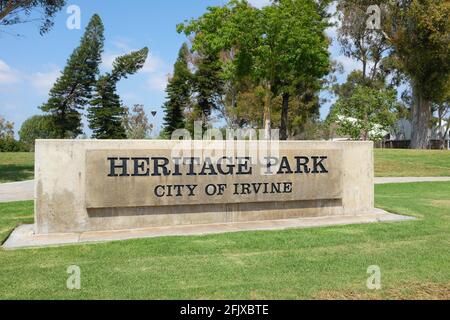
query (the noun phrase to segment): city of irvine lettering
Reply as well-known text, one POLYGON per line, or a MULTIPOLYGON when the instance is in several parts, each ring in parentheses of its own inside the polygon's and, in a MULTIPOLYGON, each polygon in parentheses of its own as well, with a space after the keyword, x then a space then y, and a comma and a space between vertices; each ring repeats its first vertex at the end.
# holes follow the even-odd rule
MULTIPOLYGON (((222 157, 215 161, 207 157, 203 161, 197 157, 175 158, 171 159, 164 157, 108 157, 108 177, 179 177, 184 176, 188 177, 215 176, 251 176, 259 169, 262 176, 298 175, 303 174, 309 175, 328 174, 327 162, 328 156, 296 156, 291 159, 287 157, 265 157, 262 166, 253 166, 252 157, 222 157)), ((294 188, 292 181, 270 182, 242 182, 229 184, 225 183, 209 183, 204 186, 204 195, 209 196, 222 196, 229 190, 232 195, 242 196, 256 194, 291 194, 294 188)), ((193 197, 198 194, 199 184, 172 184, 162 185, 158 184, 154 188, 153 193, 157 198, 170 197, 193 197)))
MULTIPOLYGON (((109 177, 126 177, 171 176, 187 176, 250 175, 253 173, 252 160, 250 157, 222 157, 215 161, 207 157, 202 161, 197 157, 173 158, 173 162, 165 157, 108 157, 109 165, 109 177)), ((328 172, 325 162, 328 158, 327 156, 313 156, 309 157, 297 156, 291 162, 288 157, 264 157, 264 165, 265 169, 263 174, 268 175, 279 174, 323 174, 328 172)))

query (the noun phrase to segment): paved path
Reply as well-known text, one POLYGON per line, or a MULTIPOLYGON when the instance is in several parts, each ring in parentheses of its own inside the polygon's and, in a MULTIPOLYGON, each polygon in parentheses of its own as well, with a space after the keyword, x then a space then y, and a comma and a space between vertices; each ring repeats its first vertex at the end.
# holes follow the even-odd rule
POLYGON ((375 184, 384 184, 401 183, 405 183, 426 182, 437 182, 450 181, 450 177, 388 177, 384 178, 375 178, 375 184))
MULTIPOLYGON (((0 203, 4 202, 21 201, 31 200, 34 199, 34 179, 29 181, 18 182, 10 183, 0 184, 0 203)), ((395 177, 391 178, 375 178, 375 184, 407 183, 422 182, 429 182, 450 181, 450 177, 395 177)))
POLYGON ((2 202, 25 201, 34 199, 34 179, 29 181, 18 182, 10 183, 0 184, 0 203, 2 202))

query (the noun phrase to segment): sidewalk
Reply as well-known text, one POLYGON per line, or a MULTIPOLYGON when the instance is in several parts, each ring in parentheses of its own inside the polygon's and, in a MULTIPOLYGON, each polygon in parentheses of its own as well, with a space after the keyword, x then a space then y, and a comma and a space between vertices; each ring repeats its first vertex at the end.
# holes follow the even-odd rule
POLYGON ((386 177, 382 178, 375 178, 375 184, 387 184, 402 183, 406 183, 427 182, 443 182, 450 181, 450 177, 386 177))
POLYGON ((0 184, 0 203, 2 202, 25 201, 34 199, 34 180, 30 180, 28 181, 16 182, 10 183, 0 184))

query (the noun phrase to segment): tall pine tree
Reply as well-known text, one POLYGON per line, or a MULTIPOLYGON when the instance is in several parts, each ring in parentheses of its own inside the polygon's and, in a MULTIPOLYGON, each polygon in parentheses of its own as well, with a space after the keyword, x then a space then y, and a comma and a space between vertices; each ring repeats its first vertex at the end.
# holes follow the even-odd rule
POLYGON ((223 81, 220 76, 222 69, 222 64, 217 54, 209 53, 207 54, 201 54, 201 55, 196 65, 197 69, 194 79, 194 86, 197 93, 197 101, 196 108, 204 120, 208 120, 213 110, 217 108, 218 100, 223 92, 223 81))
POLYGON ((92 92, 95 86, 102 54, 104 41, 104 29, 103 24, 99 16, 95 14, 91 19, 81 40, 79 47, 75 49, 70 57, 64 70, 51 90, 48 102, 40 107, 45 112, 47 112, 53 116, 57 135, 60 139, 70 138, 74 138, 82 133, 81 115, 79 111, 84 109, 92 97, 92 92))
POLYGON ((173 132, 177 129, 181 129, 185 127, 185 118, 184 113, 186 109, 188 109, 191 103, 191 96, 192 92, 191 85, 192 75, 188 65, 189 53, 189 49, 185 42, 179 51, 178 58, 174 66, 174 73, 168 84, 166 89, 167 99, 163 107, 165 113, 164 120, 163 136, 170 138, 173 132))
POLYGON ((117 58, 114 62, 112 72, 101 76, 97 82, 95 94, 91 102, 91 106, 88 113, 89 126, 93 131, 92 137, 98 139, 126 139, 126 132, 123 123, 123 117, 125 113, 125 109, 121 104, 120 98, 116 91, 117 84, 122 78, 126 78, 130 75, 135 73, 142 68, 147 58, 149 51, 147 47, 142 49, 117 58))

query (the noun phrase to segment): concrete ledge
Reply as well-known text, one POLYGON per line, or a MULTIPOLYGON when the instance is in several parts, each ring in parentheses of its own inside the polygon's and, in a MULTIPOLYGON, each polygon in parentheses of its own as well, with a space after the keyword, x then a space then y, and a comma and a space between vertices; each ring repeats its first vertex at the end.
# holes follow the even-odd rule
POLYGON ((67 233, 43 235, 37 235, 33 233, 34 225, 23 225, 16 228, 1 248, 8 250, 24 248, 54 246, 124 240, 130 239, 147 238, 169 236, 185 236, 215 234, 223 233, 247 231, 278 230, 300 228, 320 227, 338 225, 360 224, 382 222, 391 222, 413 220, 416 218, 392 214, 379 209, 375 209, 374 213, 361 215, 347 216, 334 216, 307 218, 245 222, 214 224, 191 225, 164 227, 157 227, 141 229, 108 231, 100 231, 76 233, 67 233))

